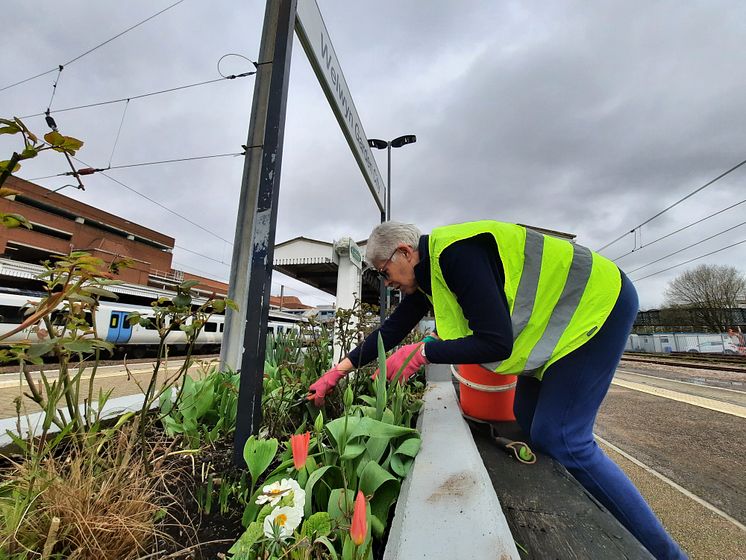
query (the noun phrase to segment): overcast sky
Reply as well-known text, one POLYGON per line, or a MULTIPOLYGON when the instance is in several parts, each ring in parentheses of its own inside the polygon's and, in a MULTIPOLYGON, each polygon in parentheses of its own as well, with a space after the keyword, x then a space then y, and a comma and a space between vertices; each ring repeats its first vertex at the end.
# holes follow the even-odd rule
MULTIPOLYGON (((417 134, 417 143, 392 151, 392 218, 417 224, 424 231, 446 223, 483 219, 518 222, 576 234, 579 243, 597 250, 746 158, 746 73, 743 66, 746 8, 744 1, 445 1, 376 1, 317 0, 367 136, 388 139, 404 134, 417 134)), ((186 1, 65 67, 50 108, 62 132, 86 141, 77 157, 95 167, 239 152, 246 142, 254 79, 249 77, 101 107, 61 112, 64 108, 134 96, 220 77, 216 65, 222 54, 235 53, 257 60, 265 3, 233 0, 186 1)), ((176 238, 173 267, 224 280, 228 279, 243 158, 228 157, 109 171, 108 175, 162 205, 156 204, 101 175, 85 177, 85 192, 67 188, 62 193, 176 238)), ((276 242, 302 236, 330 241, 345 236, 363 240, 381 217, 297 39, 293 49, 276 242)), ((169 5, 176 0, 83 1, 4 0, 0 88, 63 64, 169 5)), ((617 261, 636 283, 643 309, 661 305, 666 284, 679 273, 700 263, 729 264, 746 270, 746 243, 649 278, 645 276, 746 239, 744 225, 636 272, 631 271, 746 220, 745 203, 617 261)), ((602 252, 612 259, 673 231, 746 198, 746 165, 602 252)), ((57 71, 0 92, 0 117, 40 114, 48 107, 57 71)), ((19 176, 30 179, 66 171, 66 162, 58 154, 46 153, 24 164, 19 176)), ((276 274, 272 286, 311 304, 332 301, 311 288, 276 274)), ((229 56, 221 65, 222 73, 233 74, 253 69, 244 59, 229 56)), ((70 182, 69 177, 34 181, 52 190, 70 182)), ((0 155, 17 147, 17 137, 0 137, 0 155)), ((43 116, 23 119, 32 130, 46 132, 43 116)), ((382 176, 386 176, 385 151, 375 153, 382 176)))

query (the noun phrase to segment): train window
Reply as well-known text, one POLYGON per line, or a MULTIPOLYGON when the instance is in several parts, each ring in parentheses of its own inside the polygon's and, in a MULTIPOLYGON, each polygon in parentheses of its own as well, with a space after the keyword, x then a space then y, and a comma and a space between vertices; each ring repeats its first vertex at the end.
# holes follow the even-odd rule
POLYGON ((267 331, 268 333, 273 334, 274 334, 274 327, 272 326, 268 326, 267 331))
POLYGON ((204 331, 207 332, 217 332, 217 330, 218 324, 214 322, 206 322, 204 326, 204 331))
POLYGON ((22 308, 6 305, 0 305, 0 322, 7 324, 21 324, 24 319, 24 313, 22 308))
POLYGON ((224 323, 220 323, 219 328, 220 326, 219 330, 221 333, 224 332, 224 323))
POLYGON ((110 321, 110 328, 117 328, 119 324, 119 315, 117 314, 112 313, 110 321))

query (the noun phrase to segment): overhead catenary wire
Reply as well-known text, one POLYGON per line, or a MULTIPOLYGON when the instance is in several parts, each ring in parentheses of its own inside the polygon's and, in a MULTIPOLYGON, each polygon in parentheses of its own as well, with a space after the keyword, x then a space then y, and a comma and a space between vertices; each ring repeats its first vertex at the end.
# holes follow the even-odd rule
MULTIPOLYGON (((148 166, 201 160, 228 157, 235 157, 245 155, 245 152, 229 152, 231 153, 214 154, 210 155, 179 158, 166 160, 162 160, 147 162, 142 162, 131 164, 126 164, 115 166, 110 166, 106 168, 96 168, 90 167, 83 169, 78 169, 76 174, 85 175, 89 175, 95 173, 100 173, 106 171, 148 166)), ((77 175, 72 172, 63 172, 61 173, 28 179, 30 181, 42 180, 56 177, 71 176, 77 175)))
POLYGON ((0 88, 0 92, 4 91, 13 87, 17 86, 58 70, 61 72, 64 67, 69 65, 120 37, 152 19, 184 2, 184 0, 177 0, 177 1, 156 13, 130 27, 103 42, 98 44, 90 49, 62 64, 56 66, 49 70, 0 88))
POLYGON ((108 165, 108 169, 111 169, 111 165, 113 158, 120 136, 129 104, 129 99, 124 108, 122 116, 117 133, 115 139, 110 156, 108 165))
POLYGON ((214 272, 202 270, 193 266, 178 262, 174 261, 173 264, 179 267, 186 272, 189 272, 188 268, 200 275, 209 275, 206 278, 219 281, 220 282, 227 283, 227 279, 219 278, 211 278, 214 272))
MULTIPOLYGON (((154 204, 174 215, 213 236, 233 246, 233 242, 229 241, 218 234, 206 228, 200 224, 182 215, 161 203, 149 197, 148 196, 103 172, 99 174, 154 204)), ((90 165, 77 158, 73 158, 80 163, 87 166, 90 165)))
POLYGON ((656 272, 633 280, 635 282, 640 281, 684 265, 700 259, 723 251, 742 244, 746 243, 746 239, 740 241, 705 254, 688 260, 678 264, 656 272))
POLYGON ((611 260, 615 261, 615 262, 627 256, 650 246, 660 241, 670 237, 687 229, 740 205, 746 203, 746 198, 740 201, 691 223, 672 232, 657 238, 650 242, 635 248, 611 260))
POLYGON ((706 242, 714 238, 729 232, 746 224, 746 220, 736 225, 721 231, 708 237, 682 248, 641 266, 626 272, 631 274, 642 269, 680 253, 691 248, 706 242))
POLYGON ((182 250, 190 253, 207 259, 220 264, 227 266, 231 266, 231 263, 227 263, 221 260, 198 252, 177 244, 175 244, 174 247, 180 250, 182 250))
MULTIPOLYGON (((233 75, 211 79, 184 85, 151 92, 143 94, 115 99, 59 109, 54 110, 56 114, 64 112, 89 108, 130 101, 158 95, 211 84, 227 80, 231 80, 250 76, 255 74, 255 72, 245 72, 247 73, 233 75)), ((24 119, 43 116, 46 112, 42 112, 22 116, 19 118, 24 119)))
POLYGON ((705 189, 742 166, 746 164, 746 159, 729 169, 688 194, 641 223, 618 237, 597 250, 599 252, 604 250, 638 229, 654 220, 675 207, 691 197, 705 189))

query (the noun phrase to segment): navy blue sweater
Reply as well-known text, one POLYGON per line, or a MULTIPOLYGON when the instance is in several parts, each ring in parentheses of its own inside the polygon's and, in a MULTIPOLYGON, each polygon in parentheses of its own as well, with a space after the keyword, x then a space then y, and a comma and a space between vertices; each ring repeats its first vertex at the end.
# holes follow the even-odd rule
MULTIPOLYGON (((437 340, 426 343, 425 352, 429 362, 453 364, 468 363, 483 363, 506 359, 512 352, 513 337, 511 321, 504 289, 504 276, 502 263, 493 235, 482 234, 477 236, 456 242, 443 251, 440 258, 441 269, 448 288, 454 293, 473 334, 462 338, 445 341, 437 340)), ((418 248, 420 261, 413 270, 421 291, 405 296, 387 320, 360 345, 347 355, 356 368, 366 364, 377 358, 377 339, 379 331, 387 351, 399 344, 426 314, 431 306, 426 294, 431 295, 430 261, 428 235, 420 237, 418 248)))

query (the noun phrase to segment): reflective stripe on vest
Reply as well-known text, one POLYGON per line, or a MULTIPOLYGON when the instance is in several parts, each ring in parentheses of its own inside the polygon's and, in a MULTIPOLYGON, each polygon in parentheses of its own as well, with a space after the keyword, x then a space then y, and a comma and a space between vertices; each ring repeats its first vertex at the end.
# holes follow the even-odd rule
POLYGON ((433 230, 430 237, 432 299, 438 331, 444 341, 470 336, 472 332, 455 295, 449 288, 440 268, 440 255, 452 244, 487 232, 494 237, 504 272, 503 289, 509 309, 513 334, 513 348, 510 356, 501 361, 480 364, 499 374, 531 375, 540 379, 550 365, 584 344, 600 329, 615 304, 621 285, 619 269, 614 263, 584 247, 517 225, 490 221, 483 221, 439 227, 433 230))

